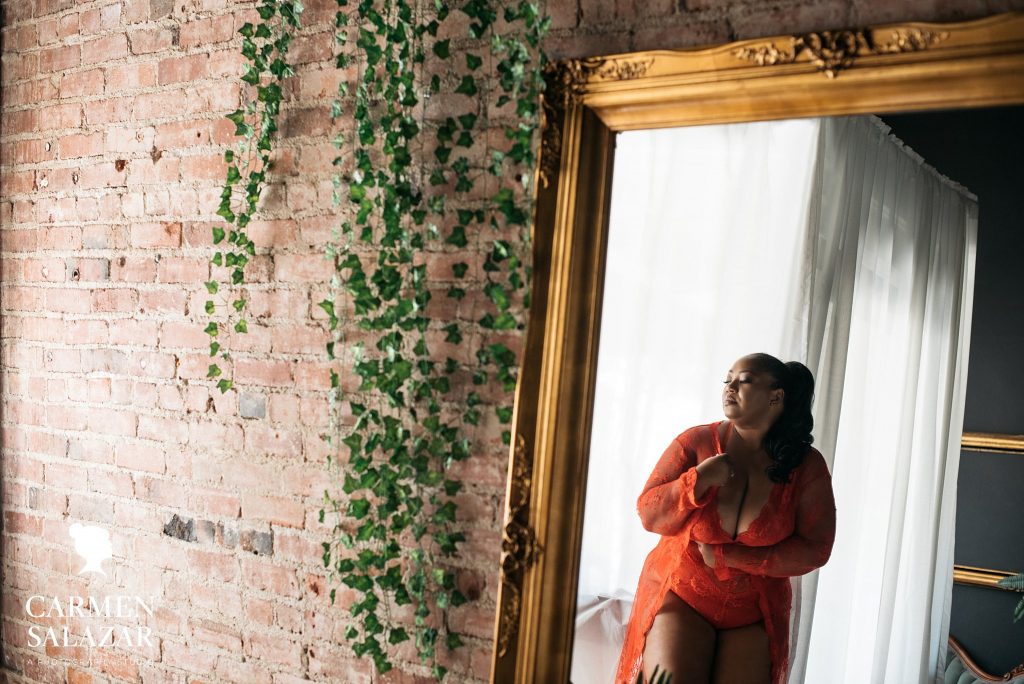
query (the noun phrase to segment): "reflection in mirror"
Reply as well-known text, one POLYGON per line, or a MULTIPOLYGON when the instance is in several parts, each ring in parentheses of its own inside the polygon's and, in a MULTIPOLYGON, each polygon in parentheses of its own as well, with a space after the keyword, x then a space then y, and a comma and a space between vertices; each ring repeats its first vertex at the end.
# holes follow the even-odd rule
POLYGON ((978 209, 975 197, 906 147, 876 117, 844 117, 638 131, 618 134, 616 148, 571 681, 581 684, 608 682, 635 681, 646 633, 673 584, 696 581, 756 590, 759 620, 768 627, 773 681, 815 682, 922 681, 934 672, 948 625, 953 512, 970 324, 978 209), (721 383, 735 360, 754 351, 807 364, 816 379, 814 443, 832 471, 839 530, 829 562, 817 573, 791 559, 800 530, 796 508, 779 505, 803 480, 776 487, 754 523, 787 516, 788 536, 754 550, 759 561, 723 580, 720 573, 696 578, 678 563, 655 570, 643 564, 652 548, 695 530, 689 544, 705 541, 696 530, 702 515, 717 516, 715 497, 669 536, 645 531, 637 514, 637 500, 662 454, 685 429, 722 420, 721 383), (776 601, 780 582, 792 586, 793 600, 776 601), (654 573, 656 590, 635 592, 654 573))

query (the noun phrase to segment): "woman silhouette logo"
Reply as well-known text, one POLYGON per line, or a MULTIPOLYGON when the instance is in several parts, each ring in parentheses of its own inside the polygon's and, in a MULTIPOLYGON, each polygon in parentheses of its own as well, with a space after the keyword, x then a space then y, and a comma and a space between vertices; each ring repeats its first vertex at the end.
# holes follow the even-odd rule
POLYGON ((85 565, 77 574, 82 574, 86 572, 97 572, 106 576, 105 572, 101 566, 102 561, 110 559, 112 555, 112 546, 109 532, 101 527, 73 523, 70 528, 70 535, 73 539, 75 551, 86 561, 85 565))

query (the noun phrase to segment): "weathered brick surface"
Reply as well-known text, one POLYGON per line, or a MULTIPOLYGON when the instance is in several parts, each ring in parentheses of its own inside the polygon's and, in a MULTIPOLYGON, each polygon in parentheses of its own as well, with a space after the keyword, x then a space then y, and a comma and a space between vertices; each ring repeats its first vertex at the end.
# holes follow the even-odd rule
MULTIPOLYGON (((203 281, 225 273, 209 266, 225 148, 235 128, 222 117, 240 104, 238 26, 253 16, 252 3, 232 0, 3 0, 3 104, 0 140, 0 437, 2 441, 2 631, 7 680, 18 682, 319 682, 427 681, 411 650, 402 650, 398 672, 375 679, 369 661, 354 657, 343 636, 353 595, 342 586, 332 607, 319 547, 332 530, 317 519, 325 486, 338 490, 326 468, 327 449, 319 437, 328 424, 325 313, 315 304, 327 296, 331 269, 321 253, 339 219, 331 201, 330 101, 341 78, 331 60, 334 1, 310 0, 291 54, 299 75, 288 84, 274 171, 249 232, 258 250, 249 266, 250 334, 225 336, 237 389, 222 396, 208 379, 203 281), (29 628, 58 622, 26 615, 24 601, 31 594, 81 595, 110 588, 155 598, 152 647, 76 649, 31 646, 29 628), (98 524, 111 532, 112 559, 105 562, 110 583, 84 580, 68 531, 74 522, 98 524)), ((903 20, 961 20, 1024 6, 1024 0, 823 0, 551 0, 546 7, 554 20, 547 50, 557 58, 657 48, 682 48, 757 36, 903 20)), ((490 418, 474 436, 475 457, 452 468, 469 485, 458 497, 460 519, 469 527, 458 582, 470 602, 451 613, 451 624, 468 646, 444 658, 456 681, 485 681, 489 668, 506 457, 497 423, 490 418)), ((429 311, 446 319, 473 320, 488 306, 477 291, 458 304, 444 298, 453 263, 466 262, 470 283, 481 279, 482 254, 475 248, 438 250, 427 263, 429 277, 440 284, 429 311)), ((426 125, 449 114, 462 96, 439 94, 425 104, 426 125)), ((441 353, 472 361, 479 340, 457 350, 431 330, 427 339, 441 353)), ((441 36, 465 37, 466 18, 456 12, 441 36)), ((342 386, 354 391, 359 379, 343 371, 342 386)), ((501 395, 495 388, 482 388, 488 402, 501 395)), ((488 142, 505 145, 499 131, 488 142)))

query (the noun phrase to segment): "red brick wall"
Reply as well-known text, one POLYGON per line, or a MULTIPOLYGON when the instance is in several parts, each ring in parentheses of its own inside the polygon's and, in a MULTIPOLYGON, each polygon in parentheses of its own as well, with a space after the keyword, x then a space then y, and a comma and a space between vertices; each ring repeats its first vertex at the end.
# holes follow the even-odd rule
MULTIPOLYGON (((205 303, 213 220, 224 170, 220 159, 234 128, 221 117, 239 104, 237 29, 253 11, 247 0, 8 0, 3 3, 2 131, 0 135, 0 323, 2 327, 2 496, 3 648, 12 681, 85 683, 104 681, 365 682, 371 679, 368 662, 353 657, 342 636, 347 611, 329 606, 319 549, 329 530, 317 521, 321 492, 331 484, 319 435, 327 425, 324 315, 316 305, 327 294, 330 269, 320 254, 333 226, 329 106, 338 78, 331 61, 334 1, 310 0, 292 54, 299 75, 290 82, 273 180, 250 234, 259 250, 246 272, 252 285, 250 334, 225 341, 235 355, 236 390, 222 396, 206 379, 205 303), (88 595, 92 590, 156 596, 151 648, 31 648, 26 597, 88 595), (108 582, 85 583, 68 532, 73 522, 99 525, 113 533, 108 582)), ((561 0, 548 5, 555 22, 548 49, 557 57, 712 43, 753 36, 898 20, 954 20, 1023 7, 1024 2, 944 1, 785 3, 657 0, 561 0)), ((451 626, 469 644, 452 658, 453 681, 486 680, 490 657, 505 457, 493 422, 475 436, 476 455, 460 469, 470 483, 459 510, 470 527, 459 582, 474 601, 452 612, 451 626)), ((415 681, 425 671, 412 661, 380 681, 415 681)))

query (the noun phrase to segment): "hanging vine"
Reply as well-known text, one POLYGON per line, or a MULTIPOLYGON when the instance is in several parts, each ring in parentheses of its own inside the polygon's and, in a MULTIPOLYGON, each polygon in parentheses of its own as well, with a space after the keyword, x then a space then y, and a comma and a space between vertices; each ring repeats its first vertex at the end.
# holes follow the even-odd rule
POLYGON ((318 303, 327 314, 332 335, 326 354, 341 367, 330 371, 332 465, 339 467, 343 498, 326 493, 320 519, 335 515, 335 535, 323 544, 323 561, 334 579, 350 589, 353 624, 346 633, 357 656, 373 658, 378 673, 392 669, 391 648, 410 639, 437 681, 447 675, 438 644, 451 651, 463 644, 459 635, 448 629, 447 610, 467 600, 456 587, 454 559, 465 536, 456 523, 455 495, 464 487, 449 467, 470 456, 470 433, 481 421, 482 388, 495 379, 502 389, 495 416, 502 426, 511 422, 511 393, 516 383, 517 355, 498 337, 522 329, 527 299, 529 218, 543 56, 539 47, 548 25, 536 4, 524 1, 504 9, 505 29, 495 31, 499 5, 488 0, 470 0, 453 8, 439 0, 427 7, 402 0, 337 0, 337 66, 355 74, 340 86, 331 116, 352 115, 352 128, 337 138, 335 198, 346 216, 327 251, 336 268, 331 297, 318 303), (435 290, 459 302, 471 287, 485 293, 490 303, 479 319, 462 323, 429 315, 435 290), (454 264, 445 285, 427 280, 427 261, 447 253, 464 254, 471 242, 483 255, 481 277, 464 260, 454 264), (438 122, 426 116, 430 98, 445 89, 462 96, 458 111, 438 122), (469 18, 469 35, 458 40, 436 38, 453 11, 469 18), (505 118, 492 122, 486 104, 493 93, 505 118), (491 130, 502 130, 506 144, 491 144, 491 130), (441 344, 463 352, 441 358, 441 344), (409 604, 413 620, 401 618, 409 604), (464 353, 473 342, 476 355, 464 353), (358 329, 358 340, 345 339, 358 329))
MULTIPOLYGON (((254 244, 245 231, 253 216, 271 164, 271 156, 282 96, 281 82, 295 73, 286 59, 293 31, 298 29, 303 6, 296 1, 261 0, 256 9, 259 19, 255 24, 247 22, 237 31, 242 37, 241 52, 245 59, 245 72, 242 77, 244 104, 226 117, 236 125, 235 135, 241 138, 235 147, 225 152, 226 176, 217 213, 228 225, 212 227, 213 244, 217 247, 210 263, 223 269, 225 284, 217 279, 217 270, 205 285, 211 298, 205 301, 205 311, 211 318, 205 330, 210 339, 209 356, 229 360, 230 356, 219 341, 220 332, 228 327, 240 335, 248 332, 245 312, 247 303, 242 288, 244 281, 244 267, 255 253, 254 244), (221 310, 228 312, 219 323, 215 295, 219 295, 221 310)), ((223 394, 232 387, 232 380, 225 376, 219 364, 215 361, 208 366, 207 378, 218 378, 217 386, 223 394)))

